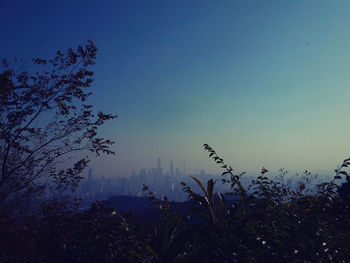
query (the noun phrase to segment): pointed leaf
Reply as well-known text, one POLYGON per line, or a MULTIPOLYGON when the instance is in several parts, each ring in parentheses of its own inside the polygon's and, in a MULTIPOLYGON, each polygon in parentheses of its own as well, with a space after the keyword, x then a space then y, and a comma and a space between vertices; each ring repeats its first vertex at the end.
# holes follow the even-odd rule
POLYGON ((200 187, 205 194, 207 197, 208 195, 207 190, 206 190, 201 181, 196 178, 192 176, 189 176, 196 181, 196 182, 200 187))

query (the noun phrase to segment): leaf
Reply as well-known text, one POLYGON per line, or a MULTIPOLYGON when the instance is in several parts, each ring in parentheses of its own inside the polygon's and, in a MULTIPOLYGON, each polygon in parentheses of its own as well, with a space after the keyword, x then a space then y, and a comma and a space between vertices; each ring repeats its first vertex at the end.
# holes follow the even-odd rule
POLYGON ((222 176, 231 172, 227 171, 225 172, 224 173, 223 171, 222 176))
POLYGON ((207 185, 207 192, 209 200, 211 200, 213 192, 214 184, 215 186, 216 180, 214 183, 213 179, 209 179, 211 180, 208 180, 207 185))
POLYGON ((203 185, 201 181, 196 178, 192 176, 190 176, 192 179, 196 181, 196 182, 200 187, 205 194, 207 196, 208 196, 208 192, 207 191, 203 185))
POLYGON ((327 182, 323 182, 325 183, 322 183, 318 185, 320 188, 324 188, 330 184, 327 182))

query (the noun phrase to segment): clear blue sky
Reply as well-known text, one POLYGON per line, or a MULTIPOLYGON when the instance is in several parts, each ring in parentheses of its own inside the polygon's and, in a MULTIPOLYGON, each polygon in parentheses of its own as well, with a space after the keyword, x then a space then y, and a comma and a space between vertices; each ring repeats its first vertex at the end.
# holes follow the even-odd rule
POLYGON ((185 159, 190 173, 203 169, 213 172, 219 171, 201 147, 203 143, 207 143, 216 149, 228 163, 240 170, 254 171, 264 166, 271 170, 284 167, 288 170, 301 170, 330 171, 345 158, 350 156, 349 116, 350 74, 350 1, 206 1, 202 0, 164 1, 35 1, 2 0, 0 12, 1 37, 0 46, 0 57, 22 57, 28 61, 32 57, 51 58, 57 50, 76 46, 92 38, 99 50, 91 102, 99 109, 117 114, 119 118, 105 127, 101 133, 116 140, 116 156, 94 160, 92 166, 107 175, 126 175, 134 169, 156 166, 156 157, 161 156, 163 169, 167 170, 166 164, 172 159, 179 168, 185 159))

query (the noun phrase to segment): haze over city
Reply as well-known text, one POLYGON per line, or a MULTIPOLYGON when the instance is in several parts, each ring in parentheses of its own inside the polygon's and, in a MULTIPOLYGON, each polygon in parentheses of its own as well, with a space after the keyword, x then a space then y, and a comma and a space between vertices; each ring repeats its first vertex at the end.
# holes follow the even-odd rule
POLYGON ((102 156, 92 160, 91 167, 103 175, 129 176, 134 171, 155 167, 158 156, 166 164, 173 160, 175 166, 182 169, 185 159, 188 173, 197 173, 201 170, 216 174, 221 171, 202 148, 203 143, 208 143, 231 165, 241 171, 258 171, 264 166, 273 171, 282 167, 292 171, 312 170, 318 172, 331 172, 345 158, 350 156, 349 139, 348 103, 350 78, 349 69, 350 64, 349 1, 288 1, 217 1, 158 1, 83 1, 61 1, 55 5, 50 1, 16 1, 2 0, 0 21, 3 36, 0 46, 2 56, 24 58, 28 66, 32 57, 50 58, 58 49, 65 50, 91 38, 98 49, 93 88, 93 94, 89 100, 98 109, 118 115, 117 119, 106 124, 101 130, 101 134, 116 141, 112 148, 117 154, 113 156, 102 156))

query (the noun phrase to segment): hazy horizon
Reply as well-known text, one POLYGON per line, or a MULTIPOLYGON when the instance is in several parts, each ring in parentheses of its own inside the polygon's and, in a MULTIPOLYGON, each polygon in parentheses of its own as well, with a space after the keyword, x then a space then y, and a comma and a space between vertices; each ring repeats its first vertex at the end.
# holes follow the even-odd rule
POLYGON ((170 160, 174 161, 174 166, 181 168, 182 163, 185 159, 187 173, 195 173, 201 170, 216 174, 220 173, 220 169, 208 156, 202 145, 207 142, 230 165, 239 171, 258 172, 263 166, 275 173, 280 167, 293 172, 306 170, 332 174, 337 165, 350 156, 349 137, 348 105, 350 77, 349 29, 350 21, 348 1, 268 1, 140 1, 106 1, 98 3, 94 1, 30 1, 3 0, 0 21, 3 27, 0 58, 23 58, 29 68, 31 57, 52 58, 56 51, 75 47, 92 39, 98 48, 97 63, 94 69, 95 77, 90 102, 95 108, 118 115, 117 119, 105 125, 100 134, 115 141, 116 156, 103 156, 92 160, 91 167, 107 176, 116 175, 125 176, 141 169, 155 167, 157 158, 161 158, 163 167, 168 167, 170 160))

